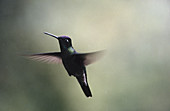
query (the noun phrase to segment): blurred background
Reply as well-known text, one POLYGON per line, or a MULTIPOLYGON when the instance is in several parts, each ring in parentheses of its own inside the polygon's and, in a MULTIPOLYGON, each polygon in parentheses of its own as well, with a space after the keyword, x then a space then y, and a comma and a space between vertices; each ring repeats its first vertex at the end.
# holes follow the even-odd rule
POLYGON ((0 0, 0 33, 1 31, 0 41, 0 111, 170 111, 170 24, 170 4, 169 0, 40 0, 29 0, 25 1, 21 0, 0 0), (93 98, 86 98, 81 89, 78 83, 74 77, 69 77, 63 66, 59 65, 41 63, 24 58, 19 55, 56 51, 60 51, 58 41, 42 33, 45 31, 52 33, 56 35, 69 35, 72 39, 74 48, 79 52, 89 52, 106 49, 106 54, 101 60, 87 67, 88 80, 93 94, 93 98))

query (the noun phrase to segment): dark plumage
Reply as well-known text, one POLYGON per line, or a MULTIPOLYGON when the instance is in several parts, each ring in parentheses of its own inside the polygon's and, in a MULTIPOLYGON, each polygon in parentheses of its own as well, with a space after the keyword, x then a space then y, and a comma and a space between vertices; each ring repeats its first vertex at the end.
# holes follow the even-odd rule
POLYGON ((99 51, 90 53, 77 53, 73 47, 72 48, 72 43, 70 38, 67 36, 59 36, 59 37, 54 35, 47 32, 44 33, 48 35, 49 35, 59 40, 59 41, 61 52, 54 52, 46 53, 36 54, 28 55, 28 57, 32 59, 49 63, 63 63, 63 64, 69 75, 69 76, 73 75, 78 81, 83 91, 87 97, 92 97, 92 93, 91 92, 88 84, 86 70, 85 66, 90 64, 97 60, 102 54, 103 51, 99 51))

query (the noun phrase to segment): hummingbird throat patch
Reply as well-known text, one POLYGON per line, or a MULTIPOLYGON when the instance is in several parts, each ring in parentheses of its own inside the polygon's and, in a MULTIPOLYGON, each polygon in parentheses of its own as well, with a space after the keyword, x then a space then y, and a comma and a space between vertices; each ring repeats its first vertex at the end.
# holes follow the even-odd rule
POLYGON ((71 54, 72 53, 75 51, 72 47, 69 47, 68 50, 71 54))

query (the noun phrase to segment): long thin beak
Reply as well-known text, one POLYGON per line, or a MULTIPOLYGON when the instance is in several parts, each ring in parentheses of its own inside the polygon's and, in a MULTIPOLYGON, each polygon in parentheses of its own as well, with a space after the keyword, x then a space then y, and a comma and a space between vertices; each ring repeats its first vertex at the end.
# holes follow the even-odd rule
POLYGON ((47 32, 44 32, 44 34, 51 36, 58 39, 58 36, 55 35, 47 32))

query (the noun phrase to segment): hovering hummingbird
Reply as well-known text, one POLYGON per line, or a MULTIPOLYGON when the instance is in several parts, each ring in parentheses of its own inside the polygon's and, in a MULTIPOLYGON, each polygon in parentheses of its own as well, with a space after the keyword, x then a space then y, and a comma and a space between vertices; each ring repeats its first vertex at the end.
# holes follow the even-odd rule
POLYGON ((46 34, 55 38, 59 40, 59 44, 60 46, 61 52, 56 52, 44 53, 28 55, 28 57, 34 60, 36 60, 49 63, 63 63, 64 66, 70 77, 71 76, 73 75, 78 81, 84 93, 87 97, 92 97, 92 94, 89 87, 87 79, 86 66, 94 62, 100 57, 101 57, 103 51, 99 51, 90 53, 77 53, 73 47, 72 45, 71 38, 67 36, 57 36, 47 32, 44 32, 44 34, 46 34))

